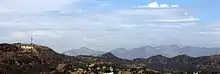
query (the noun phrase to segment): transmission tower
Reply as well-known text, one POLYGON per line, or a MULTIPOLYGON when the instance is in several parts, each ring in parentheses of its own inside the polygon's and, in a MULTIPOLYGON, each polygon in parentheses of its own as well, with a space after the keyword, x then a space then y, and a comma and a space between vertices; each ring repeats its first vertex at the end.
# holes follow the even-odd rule
POLYGON ((33 36, 31 36, 31 44, 33 44, 33 36))

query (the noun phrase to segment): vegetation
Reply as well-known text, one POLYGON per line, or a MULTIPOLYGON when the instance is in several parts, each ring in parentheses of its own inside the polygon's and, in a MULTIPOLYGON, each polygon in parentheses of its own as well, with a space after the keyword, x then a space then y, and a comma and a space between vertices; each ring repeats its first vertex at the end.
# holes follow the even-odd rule
POLYGON ((110 53, 107 53, 100 56, 94 57, 96 56, 86 56, 82 55, 78 56, 68 56, 54 52, 53 50, 45 46, 42 46, 34 44, 8 44, 4 43, 6 44, 0 44, 0 74, 84 74, 99 74, 106 73, 110 72, 119 73, 119 74, 123 72, 128 74, 131 73, 135 74, 142 73, 147 74, 168 73, 194 72, 201 72, 205 73, 218 72, 220 69, 219 70, 220 64, 220 56, 218 55, 209 56, 197 57, 192 57, 185 55, 180 55, 175 57, 169 58, 165 57, 161 55, 153 56, 147 59, 140 58, 132 60, 121 59, 117 57, 110 53), (29 46, 34 47, 28 50, 20 47, 22 46, 29 46))

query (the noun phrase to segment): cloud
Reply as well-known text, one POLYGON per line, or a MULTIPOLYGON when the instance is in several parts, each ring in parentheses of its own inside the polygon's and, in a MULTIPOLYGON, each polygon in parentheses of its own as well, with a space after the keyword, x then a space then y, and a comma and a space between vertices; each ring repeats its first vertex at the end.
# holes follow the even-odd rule
POLYGON ((157 8, 163 8, 161 9, 166 8, 179 8, 179 5, 174 5, 164 4, 160 4, 156 1, 152 2, 148 4, 145 6, 140 6, 137 8, 148 8, 152 9, 157 8))
MULTIPOLYGON (((188 9, 183 9, 177 5, 163 4, 154 3, 149 5, 144 5, 140 7, 132 8, 113 9, 106 12, 99 12, 92 10, 86 8, 92 8, 92 5, 88 5, 87 1, 83 1, 67 0, 62 0, 47 2, 43 3, 44 1, 40 0, 35 2, 29 1, 22 5, 23 1, 24 0, 20 1, 15 1, 15 5, 9 2, 10 3, 0 6, 9 7, 11 8, 0 13, 0 25, 1 33, 7 33, 0 37, 9 38, 8 41, 24 41, 28 42, 29 39, 32 35, 38 43, 52 46, 57 51, 61 52, 66 49, 73 48, 78 48, 81 46, 86 46, 100 50, 108 50, 121 47, 130 48, 148 45, 153 44, 163 45, 164 44, 174 44, 185 45, 189 44, 196 45, 202 45, 205 43, 210 43, 215 42, 216 36, 208 36, 198 33, 205 30, 204 29, 208 32, 218 26, 214 23, 201 24, 199 19, 192 15, 186 10, 188 9), (77 10, 80 9, 85 10, 82 12, 77 10), (20 4, 21 6, 15 6, 20 4), (37 5, 43 5, 38 7, 37 5), (147 6, 151 8, 147 8, 147 6)), ((94 4, 98 4, 93 0, 89 0, 88 2, 94 2, 94 4)))
POLYGON ((61 35, 62 32, 47 31, 43 31, 37 30, 39 31, 16 31, 9 33, 9 38, 12 39, 20 41, 24 40, 22 41, 28 40, 32 37, 34 37, 34 38, 42 40, 55 39, 61 38, 62 33, 61 35))
POLYGON ((179 5, 171 5, 172 8, 179 8, 179 5))
POLYGON ((172 22, 170 23, 175 22, 185 22, 198 21, 201 19, 197 18, 192 17, 192 18, 183 19, 175 20, 147 20, 150 22, 172 22))
MULTIPOLYGON (((125 16, 123 17, 129 16, 129 18, 133 17, 135 18, 131 20, 138 20, 139 22, 143 20, 146 22, 172 22, 170 23, 175 22, 191 22, 198 21, 201 19, 194 17, 187 12, 187 10, 180 8, 175 9, 171 8, 160 9, 148 8, 149 7, 144 8, 145 6, 142 7, 142 8, 138 7, 138 8, 123 10, 122 10, 115 13, 119 15, 117 16, 125 16)), ((153 4, 155 4, 154 2, 153 4)))
MULTIPOLYGON (((216 35, 217 36, 220 35, 220 27, 219 23, 218 25, 219 21, 214 21, 204 24, 202 25, 204 26, 200 26, 199 29, 200 30, 199 33, 203 35, 210 35, 210 36, 216 35)), ((215 37, 215 36, 214 36, 214 37, 215 37)))
POLYGON ((220 35, 220 31, 213 31, 209 32, 198 32, 201 34, 214 35, 220 35))
POLYGON ((212 30, 216 31, 220 31, 220 28, 215 28, 212 30))
POLYGON ((168 27, 177 28, 181 28, 183 26, 175 25, 162 25, 162 27, 168 27))
POLYGON ((163 8, 169 8, 168 4, 161 4, 160 7, 163 8))
POLYGON ((47 1, 43 0, 11 0, 3 1, 1 0, 0 11, 2 13, 8 14, 9 13, 16 13, 27 14, 32 13, 30 14, 36 13, 34 14, 38 13, 36 14, 41 13, 47 11, 61 10, 65 9, 68 5, 77 3, 81 1, 82 0, 55 0, 57 1, 51 0, 45 0, 47 1))
POLYGON ((12 34, 11 32, 10 38, 13 39, 20 41, 20 40, 24 40, 28 39, 28 35, 26 33, 22 32, 13 32, 12 34))
POLYGON ((155 1, 156 2, 153 2, 147 5, 147 7, 152 8, 160 8, 159 4, 155 1))

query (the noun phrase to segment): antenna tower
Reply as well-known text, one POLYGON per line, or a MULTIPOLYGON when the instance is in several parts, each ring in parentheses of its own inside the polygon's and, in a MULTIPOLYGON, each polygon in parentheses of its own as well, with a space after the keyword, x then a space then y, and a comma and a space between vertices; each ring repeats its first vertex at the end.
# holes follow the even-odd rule
POLYGON ((33 44, 33 36, 31 36, 31 44, 33 44))

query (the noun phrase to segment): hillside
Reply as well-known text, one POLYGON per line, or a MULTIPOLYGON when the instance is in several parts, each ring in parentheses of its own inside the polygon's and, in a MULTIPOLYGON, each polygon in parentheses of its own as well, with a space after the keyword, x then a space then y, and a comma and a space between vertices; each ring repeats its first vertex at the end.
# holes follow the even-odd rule
POLYGON ((118 67, 123 66, 121 67, 126 67, 126 66, 119 65, 125 62, 120 62, 125 60, 115 57, 108 58, 109 56, 110 55, 97 56, 99 57, 91 56, 86 56, 82 55, 78 56, 67 56, 63 54, 60 54, 45 46, 38 45, 34 44, 23 44, 15 43, 17 44, 12 44, 2 43, 4 44, 0 44, 0 58, 3 58, 1 59, 0 60, 0 74, 5 74, 3 73, 12 74, 18 73, 21 74, 33 74, 48 73, 65 72, 73 70, 79 68, 86 68, 88 65, 93 64, 104 66, 106 65, 110 65, 114 67, 118 67), (117 62, 117 66, 116 63, 113 62, 117 62), (112 59, 115 58, 117 59, 112 59))
MULTIPOLYGON (((39 72, 50 72, 55 69, 58 64, 67 63, 76 58, 72 57, 69 59, 70 57, 62 55, 57 53, 51 49, 45 46, 43 46, 32 44, 9 44, 3 43, 5 44, 0 44, 0 57, 2 58, 0 61, 2 63, 0 63, 2 71, 10 72, 8 73, 10 74, 17 73, 17 72, 21 74, 26 74, 24 73, 31 74, 29 73, 39 74, 39 72)), ((73 61, 70 63, 74 63, 77 61, 73 61)))
MULTIPOLYGON (((34 44, 11 44, 3 43, 5 44, 0 44, 0 59, 0 70, 0 74, 16 74, 14 73, 23 74, 34 74, 47 73, 51 74, 59 72, 62 73, 68 73, 76 71, 78 68, 85 69, 90 68, 92 69, 91 74, 93 70, 94 71, 93 73, 100 71, 99 67, 100 68, 106 68, 104 67, 112 68, 116 71, 127 69, 137 70, 141 70, 143 69, 147 71, 151 70, 150 71, 154 70, 155 73, 156 71, 163 72, 187 72, 202 71, 206 71, 206 72, 210 71, 215 72, 219 70, 220 66, 220 55, 203 56, 199 57, 193 57, 186 55, 180 55, 169 58, 162 55, 158 55, 147 58, 148 59, 142 58, 137 58, 133 60, 122 59, 116 56, 109 52, 98 56, 78 55, 80 56, 68 56, 61 54, 57 53, 48 47, 34 44)), ((103 69, 104 72, 107 69, 103 69)))

